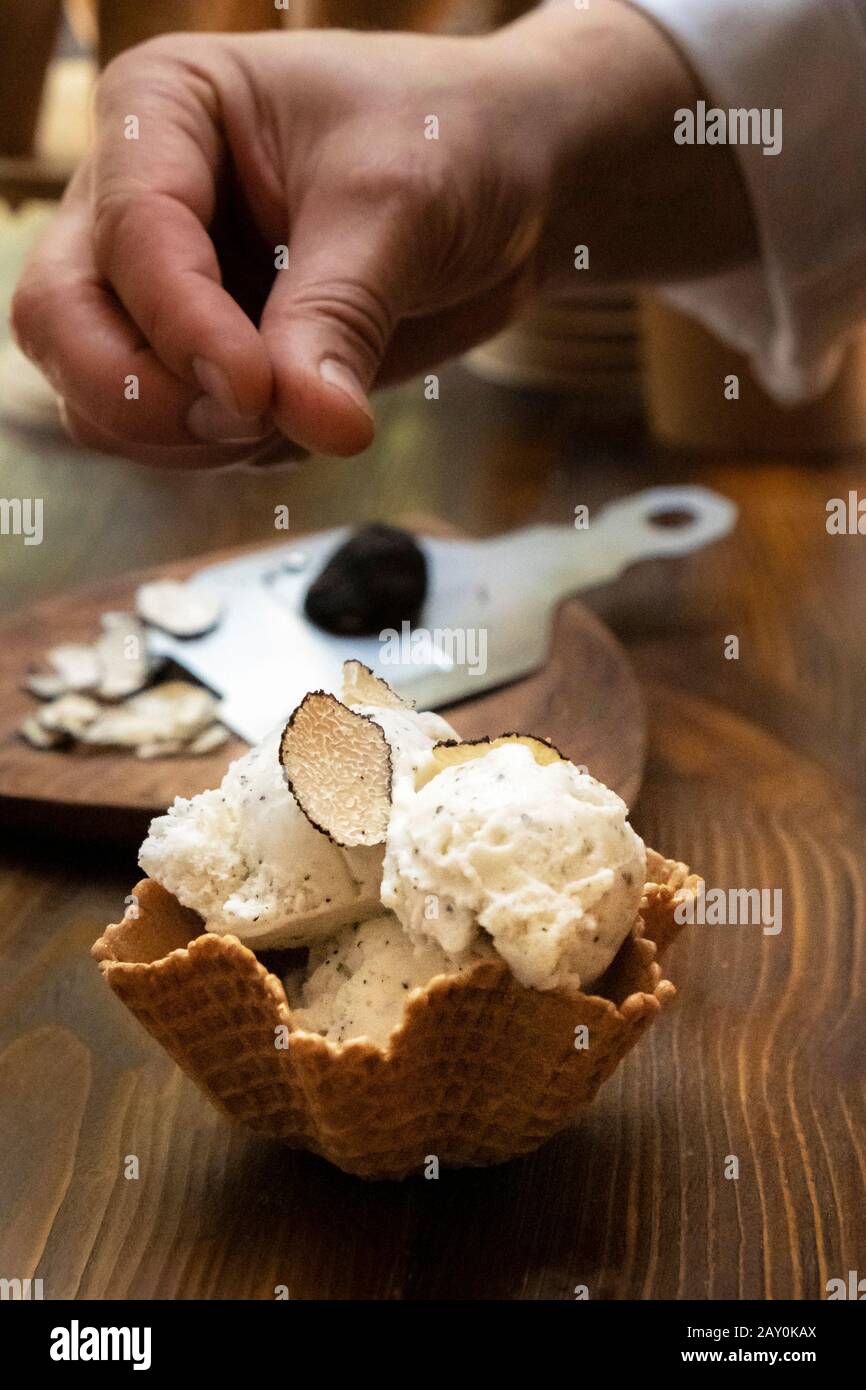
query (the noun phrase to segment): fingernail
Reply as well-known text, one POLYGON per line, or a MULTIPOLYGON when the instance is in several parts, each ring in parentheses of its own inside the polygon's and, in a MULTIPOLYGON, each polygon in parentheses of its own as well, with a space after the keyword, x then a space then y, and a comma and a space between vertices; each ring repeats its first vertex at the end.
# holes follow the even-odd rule
POLYGON ((237 412, 237 402, 230 384, 227 374, 218 366, 201 357, 195 357, 192 364, 195 376, 203 392, 218 402, 228 411, 237 412))
POLYGON ((227 409, 211 396, 201 396, 191 407, 187 416, 187 426, 191 434, 203 441, 226 444, 237 443, 264 438, 270 433, 269 427, 258 417, 242 416, 235 411, 227 409))
POLYGON ((325 382, 343 392, 372 420, 372 412, 365 392, 360 382, 354 373, 344 364, 334 359, 325 359, 320 366, 320 375, 325 382))

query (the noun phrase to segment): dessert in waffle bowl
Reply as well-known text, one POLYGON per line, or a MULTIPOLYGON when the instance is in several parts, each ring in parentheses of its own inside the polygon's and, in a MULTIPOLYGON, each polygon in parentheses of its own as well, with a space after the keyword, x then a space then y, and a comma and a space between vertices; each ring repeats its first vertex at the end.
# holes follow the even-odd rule
POLYGON ((347 663, 343 700, 319 691, 306 696, 286 726, 231 766, 220 788, 183 802, 153 822, 139 860, 149 876, 135 888, 126 914, 92 948, 110 988, 222 1111, 251 1129, 321 1155, 348 1172, 372 1179, 420 1174, 433 1157, 443 1166, 490 1165, 531 1150, 571 1122, 676 992, 659 963, 680 927, 677 905, 700 884, 685 866, 647 849, 629 825, 622 800, 542 741, 522 734, 463 744, 437 715, 415 712, 359 663, 347 663))

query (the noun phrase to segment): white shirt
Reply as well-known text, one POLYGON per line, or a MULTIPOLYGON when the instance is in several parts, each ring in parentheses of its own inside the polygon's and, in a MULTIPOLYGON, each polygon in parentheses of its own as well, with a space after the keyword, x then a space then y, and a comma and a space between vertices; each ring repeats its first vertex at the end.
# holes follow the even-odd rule
POLYGON ((757 377, 777 400, 792 403, 826 389, 838 368, 846 340, 866 319, 866 0, 629 0, 665 28, 697 74, 708 107, 782 110, 782 149, 776 156, 764 154, 760 144, 733 145, 749 192, 758 231, 760 259, 738 271, 668 287, 662 292, 672 304, 704 323, 717 336, 748 354, 757 377))

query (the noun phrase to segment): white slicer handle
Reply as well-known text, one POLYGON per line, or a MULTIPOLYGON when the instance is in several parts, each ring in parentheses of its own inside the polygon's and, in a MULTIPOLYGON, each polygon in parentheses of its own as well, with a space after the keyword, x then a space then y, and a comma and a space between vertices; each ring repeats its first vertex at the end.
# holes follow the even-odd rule
POLYGON ((729 534, 736 522, 737 508, 733 502, 708 489, 698 486, 669 486, 648 489, 607 505, 597 518, 592 518, 586 531, 575 531, 572 542, 570 566, 565 542, 560 552, 559 589, 562 596, 615 579, 632 564, 647 559, 678 556, 699 549, 729 534))

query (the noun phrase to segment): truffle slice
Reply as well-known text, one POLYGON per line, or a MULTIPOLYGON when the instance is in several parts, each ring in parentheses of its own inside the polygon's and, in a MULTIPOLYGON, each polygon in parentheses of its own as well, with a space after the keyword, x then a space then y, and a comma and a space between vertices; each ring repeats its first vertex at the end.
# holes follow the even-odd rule
MULTIPOLYGON (((99 708, 97 717, 86 724, 78 735, 86 744, 133 747, 182 743, 193 738, 211 725, 218 711, 217 701, 208 690, 185 681, 178 680, 164 683, 137 695, 117 706, 99 708)), ((167 750, 161 746, 160 756, 167 755, 167 750)))
POLYGON ((354 712, 330 693, 319 691, 308 694, 293 713, 283 732, 279 756, 290 790, 310 823, 341 847, 381 844, 385 840, 390 814, 392 767, 391 751, 382 728, 369 716, 354 712))
POLYGON ((51 670, 47 675, 32 671, 25 679, 26 687, 40 699, 54 698, 66 693, 92 691, 98 686, 101 676, 101 664, 95 647, 85 643, 64 643, 49 649, 44 656, 51 670))
POLYGON ((431 750, 428 758, 423 761, 416 775, 416 790, 419 790, 446 768, 482 757, 494 749, 510 744, 520 744, 529 748, 538 764, 544 766, 557 761, 567 761, 559 750, 549 742, 527 735, 512 733, 492 738, 487 738, 471 741, 446 741, 436 744, 431 750))
POLYGON ((135 603, 137 615, 148 623, 178 638, 190 638, 203 635, 215 627, 222 614, 222 603, 218 595, 202 587, 175 580, 166 579, 146 583, 137 590, 135 603))
POLYGON ((122 700, 142 690, 150 681, 154 673, 154 664, 148 651, 145 631, 137 616, 127 613, 109 612, 102 615, 101 622, 103 630, 95 648, 101 669, 100 680, 95 693, 105 700, 114 701, 122 700))
POLYGON ((416 702, 406 700, 398 694, 382 679, 363 663, 354 659, 343 662, 343 677, 342 700, 348 705, 361 705, 372 707, 413 709, 416 702))
POLYGON ((32 747, 42 750, 52 749, 60 746, 69 741, 70 736, 64 730, 47 728, 42 724, 37 716, 30 715, 24 718, 19 728, 19 732, 32 747))
POLYGON ((61 696, 45 705, 37 712, 36 719, 43 729, 53 732, 74 737, 82 737, 86 729, 98 718, 103 707, 98 702, 86 695, 74 693, 70 693, 61 696))
POLYGON ((54 701, 70 691, 64 678, 56 671, 46 673, 30 670, 24 678, 24 686, 28 691, 39 699, 45 701, 54 701))
POLYGON ((177 756, 186 750, 186 745, 180 740, 155 740, 150 742, 142 742, 135 747, 135 756, 142 760, 152 760, 177 756))
POLYGON ((218 722, 214 722, 202 730, 189 744, 185 751, 191 755, 203 755, 214 751, 228 741, 231 736, 230 730, 224 725, 218 722))

